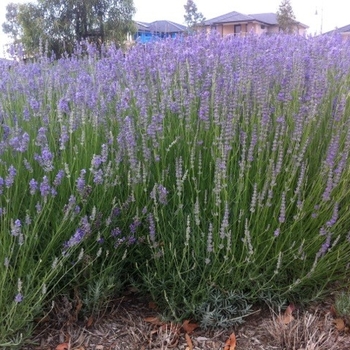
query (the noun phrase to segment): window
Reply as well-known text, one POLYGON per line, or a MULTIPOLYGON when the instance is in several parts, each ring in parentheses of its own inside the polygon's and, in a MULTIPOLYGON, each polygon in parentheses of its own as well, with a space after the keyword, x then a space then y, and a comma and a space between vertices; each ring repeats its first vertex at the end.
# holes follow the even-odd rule
POLYGON ((240 34, 241 32, 241 26, 239 23, 238 25, 234 25, 234 34, 240 34))

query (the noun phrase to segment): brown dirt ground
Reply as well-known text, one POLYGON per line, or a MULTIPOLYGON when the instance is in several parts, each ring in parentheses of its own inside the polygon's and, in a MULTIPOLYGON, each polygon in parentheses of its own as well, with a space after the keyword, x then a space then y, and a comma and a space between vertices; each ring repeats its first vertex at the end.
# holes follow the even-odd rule
POLYGON ((281 322, 285 314, 277 315, 267 308, 255 309, 256 313, 246 318, 246 322, 236 328, 207 331, 202 330, 198 327, 192 331, 185 326, 162 322, 155 304, 143 297, 132 295, 128 295, 116 300, 111 308, 98 318, 88 317, 83 318, 77 316, 82 305, 80 301, 74 305, 66 300, 58 303, 50 314, 37 326, 33 336, 30 340, 31 345, 24 346, 22 350, 145 350, 214 350, 218 349, 225 350, 333 350, 350 349, 350 333, 348 328, 341 323, 332 310, 332 302, 331 298, 325 302, 309 306, 307 310, 294 310, 292 321, 281 322), (231 344, 225 348, 225 343, 233 332, 236 337, 236 347, 231 344))

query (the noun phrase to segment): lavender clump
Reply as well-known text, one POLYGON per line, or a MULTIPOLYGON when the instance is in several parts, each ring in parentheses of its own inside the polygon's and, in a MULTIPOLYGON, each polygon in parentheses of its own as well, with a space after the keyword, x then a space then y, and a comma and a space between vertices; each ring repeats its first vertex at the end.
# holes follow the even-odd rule
MULTIPOLYGON (((76 278, 72 285, 86 284, 82 290, 91 290, 91 281, 103 281, 113 266, 113 279, 142 272, 141 279, 157 299, 168 298, 175 315, 182 306, 184 298, 193 303, 198 301, 180 293, 183 285, 199 298, 208 294, 208 285, 221 288, 220 302, 204 303, 203 314, 209 317, 212 304, 227 309, 227 296, 235 289, 234 300, 281 298, 322 290, 323 281, 334 279, 324 267, 331 261, 333 271, 347 271, 349 244, 348 224, 350 131, 348 94, 350 65, 350 48, 338 38, 286 36, 238 36, 222 38, 212 33, 185 36, 178 40, 161 40, 151 45, 136 45, 125 51, 103 46, 98 50, 89 44, 69 57, 54 61, 43 57, 36 63, 14 65, 11 70, 1 69, 0 92, 0 223, 18 252, 5 246, 2 262, 10 273, 22 265, 21 276, 38 273, 60 280, 62 271, 71 271, 76 278), (41 264, 39 269, 22 264, 34 258, 41 264), (169 282, 181 288, 160 288, 169 282), (141 268, 128 273, 133 262, 141 268), (122 265, 127 252, 128 265, 122 265), (32 250, 39 245, 43 253, 32 250), (54 258, 60 250, 64 256, 54 258)), ((18 303, 22 302, 21 290, 10 292, 10 303, 18 293, 18 303)), ((26 302, 32 300, 29 284, 24 293, 26 302)), ((55 281, 50 279, 45 286, 55 285, 55 281)), ((235 318, 233 306, 229 317, 235 318)))

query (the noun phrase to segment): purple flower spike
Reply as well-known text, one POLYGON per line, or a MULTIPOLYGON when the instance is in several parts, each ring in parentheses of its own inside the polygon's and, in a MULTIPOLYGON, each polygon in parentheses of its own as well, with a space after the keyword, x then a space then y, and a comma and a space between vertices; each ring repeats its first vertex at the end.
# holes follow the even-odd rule
POLYGON ((10 225, 12 226, 11 229, 11 235, 16 237, 20 235, 21 233, 21 221, 18 219, 16 219, 14 223, 14 224, 10 225))
POLYGON ((49 184, 49 181, 46 175, 45 177, 44 175, 43 180, 40 185, 40 192, 42 197, 46 197, 50 194, 51 190, 51 188, 49 184))
POLYGON ((15 296, 14 301, 17 303, 21 303, 23 300, 23 295, 20 293, 19 293, 15 296))
POLYGON ((13 185, 15 176, 16 176, 17 172, 15 168, 11 165, 8 170, 8 175, 5 179, 5 184, 7 188, 9 188, 13 185))
POLYGON ((30 190, 30 194, 33 195, 35 194, 38 189, 38 183, 35 179, 31 179, 29 183, 30 190))

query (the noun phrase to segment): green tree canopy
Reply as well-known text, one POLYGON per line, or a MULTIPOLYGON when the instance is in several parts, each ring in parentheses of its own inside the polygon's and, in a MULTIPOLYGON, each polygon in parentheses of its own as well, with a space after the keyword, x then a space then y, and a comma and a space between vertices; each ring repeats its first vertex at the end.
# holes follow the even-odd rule
POLYGON ((277 13, 277 19, 280 29, 285 33, 290 34, 294 33, 296 24, 294 12, 290 0, 282 0, 277 13))
POLYGON ((197 7, 193 0, 187 0, 187 2, 184 6, 185 10, 185 16, 184 14, 185 22, 190 30, 191 29, 192 29, 199 25, 204 24, 202 23, 206 20, 202 13, 198 11, 197 7))
POLYGON ((120 46, 126 38, 127 33, 132 33, 135 29, 132 18, 135 12, 133 0, 38 0, 37 4, 30 3, 22 4, 16 4, 12 3, 7 5, 6 22, 2 24, 3 31, 11 37, 14 43, 21 43, 27 55, 30 56, 34 55, 38 52, 41 42, 47 46, 49 53, 53 51, 56 57, 61 57, 63 53, 67 52, 69 54, 73 52, 76 42, 87 41, 95 43, 99 46, 107 42, 113 42, 120 46))

